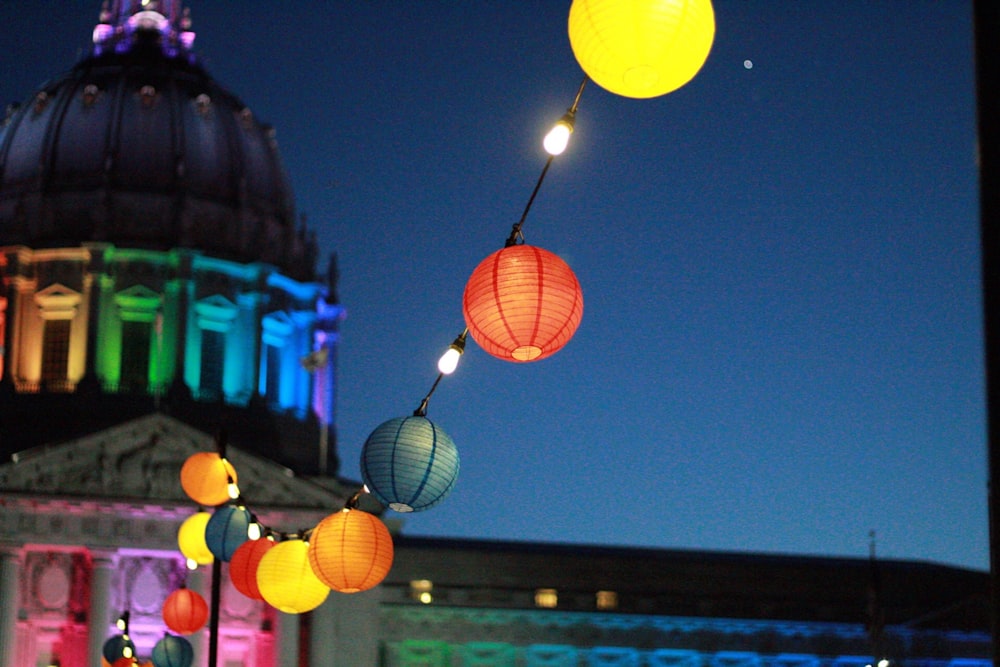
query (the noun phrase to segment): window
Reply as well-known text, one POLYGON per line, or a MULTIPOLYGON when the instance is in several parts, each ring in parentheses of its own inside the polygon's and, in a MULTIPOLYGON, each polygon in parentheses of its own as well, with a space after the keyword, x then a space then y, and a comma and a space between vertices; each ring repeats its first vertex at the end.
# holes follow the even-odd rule
POLYGON ((613 610, 618 608, 618 597, 616 591, 609 591, 603 590, 596 593, 596 607, 600 610, 613 610))
POLYGON ((50 388, 64 387, 67 382, 70 333, 72 320, 66 319, 57 319, 44 321, 41 378, 42 383, 50 388))
POLYGON ((535 606, 541 608, 556 608, 558 603, 558 597, 556 589, 546 588, 539 588, 541 589, 536 589, 534 598, 535 606))
POLYGON ((145 391, 148 383, 150 360, 151 327, 149 322, 123 321, 122 326, 122 350, 120 388, 127 391, 145 391))
POLYGON ((265 388, 265 395, 270 403, 274 405, 280 405, 280 371, 282 359, 282 349, 276 345, 265 344, 265 366, 264 370, 265 388))
POLYGON ((430 604, 433 600, 432 589, 433 591, 433 583, 429 580, 414 580, 410 582, 410 594, 413 599, 425 604, 430 604))
POLYGON ((224 355, 225 333, 208 329, 203 329, 200 371, 200 397, 214 399, 222 397, 223 381, 224 355))

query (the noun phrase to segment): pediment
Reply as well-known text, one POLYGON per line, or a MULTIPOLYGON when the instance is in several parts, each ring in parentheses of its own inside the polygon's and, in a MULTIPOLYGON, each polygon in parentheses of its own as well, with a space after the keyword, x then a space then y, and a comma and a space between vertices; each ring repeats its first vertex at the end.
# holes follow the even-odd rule
POLYGON ((38 291, 35 296, 39 299, 66 298, 80 298, 80 293, 60 283, 54 283, 38 291))
POLYGON ((160 301, 162 298, 159 293, 144 285, 140 284, 136 284, 116 293, 116 297, 139 300, 151 300, 160 301))
MULTIPOLYGON (((189 456, 200 451, 215 451, 214 438, 165 414, 154 413, 69 442, 37 447, 14 456, 14 461, 0 465, 0 492, 15 492, 83 498, 149 501, 155 503, 192 503, 180 486, 180 469, 189 456)), ((242 495, 249 504, 262 507, 298 509, 340 509, 352 490, 333 480, 322 485, 295 475, 285 467, 245 452, 231 444, 227 449, 227 456, 236 470, 242 495)))

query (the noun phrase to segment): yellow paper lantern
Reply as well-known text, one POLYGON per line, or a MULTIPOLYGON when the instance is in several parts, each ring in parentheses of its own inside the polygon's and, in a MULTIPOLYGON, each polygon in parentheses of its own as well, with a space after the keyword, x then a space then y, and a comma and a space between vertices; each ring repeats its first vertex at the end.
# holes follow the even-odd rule
POLYGON ((188 559, 200 565, 207 565, 213 563, 214 555, 207 545, 205 537, 205 529, 212 515, 206 511, 200 511, 187 518, 181 525, 178 531, 178 543, 181 553, 188 559))
POLYGON ((292 614, 304 613, 316 608, 326 599, 330 590, 314 573, 309 563, 308 545, 300 539, 291 539, 276 544, 263 555, 257 569, 257 584, 264 601, 282 612, 292 614))
POLYGON ((344 509, 323 519, 313 530, 309 545, 309 560, 314 573, 331 589, 344 593, 354 593, 372 588, 380 583, 392 568, 394 549, 390 534, 384 523, 372 514, 359 510, 344 509))
POLYGON ((216 452, 199 452, 190 456, 183 464, 180 475, 182 487, 189 497, 199 504, 206 506, 216 506, 231 501, 230 484, 237 484, 237 475, 233 466, 216 452))
POLYGON ((650 98, 670 93, 690 81, 702 67, 711 49, 715 32, 714 11, 710 0, 574 0, 570 8, 568 29, 571 47, 578 62, 589 78, 609 92, 632 98, 650 98))

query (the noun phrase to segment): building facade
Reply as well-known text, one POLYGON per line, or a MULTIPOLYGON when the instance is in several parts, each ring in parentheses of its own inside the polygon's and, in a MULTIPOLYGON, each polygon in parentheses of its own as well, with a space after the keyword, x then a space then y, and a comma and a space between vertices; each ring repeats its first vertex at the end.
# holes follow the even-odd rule
MULTIPOLYGON (((302 616, 282 613, 240 594, 225 577, 225 566, 188 571, 177 547, 177 527, 196 510, 179 485, 179 470, 188 456, 225 440, 243 492, 264 524, 302 530, 344 506, 359 484, 337 477, 335 413, 337 335, 343 308, 338 304, 336 260, 318 277, 316 241, 298 221, 272 128, 207 73, 195 56, 191 16, 178 0, 112 0, 100 12, 90 53, 7 112, 0 128, 0 575, 0 665, 7 667, 96 667, 119 614, 130 612, 130 634, 143 661, 165 629, 161 611, 165 597, 182 585, 207 593, 220 577, 218 665, 370 667, 862 667, 883 658, 914 667, 985 667, 989 661, 987 574, 919 563, 435 540, 395 535, 395 565, 381 587, 354 595, 331 594, 319 608, 302 616)), ((192 635, 198 666, 207 664, 208 632, 192 635)))

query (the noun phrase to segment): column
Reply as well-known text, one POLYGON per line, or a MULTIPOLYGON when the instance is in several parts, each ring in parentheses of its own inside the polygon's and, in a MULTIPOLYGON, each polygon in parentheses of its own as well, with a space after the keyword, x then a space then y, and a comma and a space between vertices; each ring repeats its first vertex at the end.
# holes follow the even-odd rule
POLYGON ((378 665, 378 612, 381 589, 376 589, 353 594, 343 594, 333 591, 325 602, 313 612, 310 646, 310 667, 355 667, 359 665, 378 665))
POLYGON ((278 667, 299 667, 299 616, 295 614, 290 614, 280 612, 276 613, 276 631, 277 639, 275 652, 278 659, 278 667))
POLYGON ((106 273, 105 260, 105 253, 111 244, 99 243, 84 243, 90 254, 90 258, 84 270, 84 291, 87 301, 87 329, 85 369, 84 380, 98 386, 96 366, 98 350, 97 346, 99 330, 102 283, 101 277, 106 273))
MULTIPOLYGON (((187 572, 186 586, 189 590, 199 593, 209 605, 211 597, 210 592, 212 572, 212 566, 200 566, 196 569, 187 572)), ((209 632, 206 624, 202 628, 187 637, 194 650, 194 656, 193 665, 207 665, 209 653, 209 632)))
POLYGON ((16 665, 16 629, 18 612, 20 607, 20 602, 18 586, 20 578, 20 549, 4 548, 0 550, 0 600, 4 600, 0 607, 0 665, 16 665))
POLYGON ((90 607, 88 619, 88 665, 101 665, 103 646, 108 637, 114 611, 111 609, 112 583, 113 576, 117 563, 117 558, 114 552, 91 551, 93 571, 90 594, 90 607))
POLYGON ((6 318, 3 339, 4 359, 1 382, 13 386, 13 379, 16 374, 17 342, 16 332, 20 324, 20 317, 19 312, 20 306, 18 285, 19 281, 20 262, 15 251, 8 256, 8 266, 6 274, 7 289, 5 294, 7 301, 5 313, 6 318))

